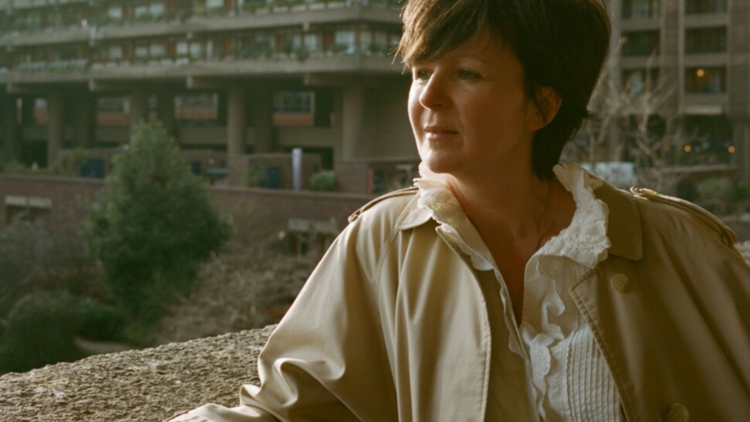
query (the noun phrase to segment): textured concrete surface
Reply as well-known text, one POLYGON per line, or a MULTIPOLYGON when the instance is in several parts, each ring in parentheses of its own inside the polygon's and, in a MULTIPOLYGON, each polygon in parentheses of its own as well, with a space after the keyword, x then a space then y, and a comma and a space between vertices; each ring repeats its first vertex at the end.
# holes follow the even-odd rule
POLYGON ((209 402, 232 406, 238 404, 238 392, 241 384, 258 382, 256 371, 256 357, 274 326, 162 346, 149 349, 94 356, 77 362, 56 364, 21 374, 10 373, 0 377, 0 422, 81 422, 85 421, 128 422, 159 422, 173 415, 209 402))

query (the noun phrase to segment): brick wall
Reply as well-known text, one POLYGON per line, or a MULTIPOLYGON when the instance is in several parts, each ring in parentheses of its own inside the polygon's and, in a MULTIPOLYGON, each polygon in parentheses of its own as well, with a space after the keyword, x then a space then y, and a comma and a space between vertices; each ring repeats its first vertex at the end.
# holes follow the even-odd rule
MULTIPOLYGON (((243 218, 249 215, 262 215, 264 225, 286 227, 288 219, 327 220, 334 219, 340 228, 345 227, 347 216, 372 198, 368 195, 312 192, 298 192, 278 190, 216 186, 210 188, 211 198, 223 213, 232 215, 234 219, 243 218)), ((6 205, 9 201, 15 204, 22 198, 28 198, 31 205, 42 203, 50 205, 49 218, 53 225, 59 227, 79 224, 87 213, 87 205, 104 186, 103 181, 96 179, 41 176, 7 175, 0 176, 0 198, 3 202, 0 208, 0 227, 4 227, 8 222, 8 209, 17 205, 6 205)))
MULTIPOLYGON (((236 219, 261 217, 263 225, 271 225, 275 227, 285 227, 290 219, 325 220, 334 219, 340 230, 347 224, 347 217, 355 210, 372 198, 368 195, 343 193, 299 192, 254 188, 216 186, 210 188, 211 198, 220 210, 245 226, 253 229, 253 222, 243 222, 236 219)), ((18 205, 9 205, 8 201, 14 203, 25 197, 30 205, 42 203, 52 205, 48 215, 53 225, 60 227, 78 225, 87 214, 87 205, 104 186, 103 182, 98 179, 11 175, 1 174, 0 179, 0 198, 3 202, 0 208, 0 228, 8 224, 8 210, 18 205)), ((738 234, 741 241, 750 239, 750 222, 737 218, 724 220, 738 234)))
POLYGON ((62 227, 79 224, 87 212, 87 206, 104 185, 102 181, 98 179, 35 176, 9 175, 2 174, 0 180, 0 227, 5 227, 10 221, 10 214, 14 208, 18 208, 17 201, 23 198, 27 199, 30 207, 39 202, 45 202, 50 206, 48 215, 53 227, 62 227))

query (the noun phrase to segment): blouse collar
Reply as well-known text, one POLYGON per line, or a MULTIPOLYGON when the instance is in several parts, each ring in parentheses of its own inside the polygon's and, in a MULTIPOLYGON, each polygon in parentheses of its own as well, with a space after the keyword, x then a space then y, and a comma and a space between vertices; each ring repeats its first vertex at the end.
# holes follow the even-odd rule
MULTIPOLYGON (((595 196, 594 191, 604 183, 573 162, 555 165, 553 172, 563 186, 572 194, 576 204, 576 210, 570 225, 559 234, 548 241, 537 253, 542 255, 566 257, 588 268, 593 268, 607 257, 607 251, 611 244, 607 234, 609 210, 606 204, 595 196)), ((478 232, 466 215, 460 204, 448 186, 445 175, 431 173, 422 162, 420 166, 420 177, 415 180, 415 186, 419 189, 418 198, 418 208, 426 210, 439 225, 448 240, 468 255, 477 269, 487 270, 495 267, 493 258, 478 232)))

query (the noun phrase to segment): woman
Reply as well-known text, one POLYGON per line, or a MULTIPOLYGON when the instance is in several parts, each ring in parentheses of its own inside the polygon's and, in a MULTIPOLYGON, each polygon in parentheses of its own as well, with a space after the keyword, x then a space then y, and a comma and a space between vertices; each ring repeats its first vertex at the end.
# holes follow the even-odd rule
POLYGON ((562 148, 580 126, 607 51, 610 24, 599 0, 410 0, 404 11, 405 32, 399 50, 414 77, 407 107, 422 163, 417 188, 388 194, 360 209, 317 267, 292 308, 271 337, 258 362, 262 386, 244 386, 239 407, 229 409, 209 404, 180 417, 178 421, 324 421, 553 421, 750 420, 750 270, 733 247, 734 235, 716 218, 694 206, 644 190, 631 194, 620 191, 571 164, 557 165, 562 148))

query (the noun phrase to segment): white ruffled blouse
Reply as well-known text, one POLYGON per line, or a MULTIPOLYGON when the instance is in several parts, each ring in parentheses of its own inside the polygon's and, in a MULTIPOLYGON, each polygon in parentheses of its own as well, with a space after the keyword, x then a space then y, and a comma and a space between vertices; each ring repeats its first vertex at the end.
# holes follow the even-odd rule
POLYGON ((525 406, 517 402, 521 393, 541 421, 555 422, 562 421, 625 421, 620 410, 619 396, 610 372, 597 346, 591 330, 575 305, 568 291, 576 280, 606 258, 610 242, 606 232, 608 213, 607 205, 596 198, 593 191, 602 183, 576 164, 566 163, 555 166, 554 173, 563 186, 573 195, 577 208, 570 225, 550 240, 531 257, 525 268, 524 297, 522 321, 517 325, 506 286, 492 255, 450 189, 440 177, 420 167, 421 177, 414 181, 419 190, 419 206, 430 210, 433 219, 440 224, 437 229, 442 237, 469 256, 474 267, 481 271, 493 271, 499 283, 510 352, 521 357, 525 365, 525 376, 506 379, 502 382, 521 384, 514 386, 502 386, 503 390, 517 393, 502 395, 500 406, 506 415, 520 414, 512 409, 525 406))

